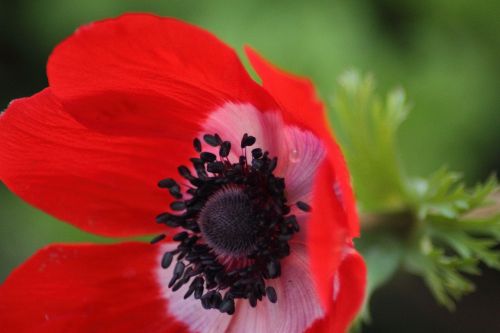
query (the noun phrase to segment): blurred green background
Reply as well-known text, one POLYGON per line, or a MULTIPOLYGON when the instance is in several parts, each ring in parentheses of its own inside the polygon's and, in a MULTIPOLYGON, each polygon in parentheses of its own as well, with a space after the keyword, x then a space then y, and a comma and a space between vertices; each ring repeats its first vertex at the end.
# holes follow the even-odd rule
MULTIPOLYGON (((404 1, 280 1, 166 0, 162 1, 100 0, 75 1, 63 0, 1 0, 0 5, 0 108, 6 107, 11 99, 31 95, 46 87, 45 62, 53 47, 81 24, 131 11, 144 11, 181 18, 210 30, 240 51, 245 43, 251 45, 275 63, 291 71, 309 76, 316 84, 324 100, 331 101, 336 79, 341 72, 352 67, 375 74, 381 92, 399 84, 405 88, 414 106, 409 118, 401 130, 400 145, 404 164, 411 175, 426 175, 443 165, 464 173, 469 183, 482 179, 500 167, 500 1, 468 1, 464 0, 404 1)), ((438 306, 418 279, 401 274, 375 295, 373 306, 373 322, 365 332, 447 332, 500 331, 500 290, 498 273, 488 271, 477 280, 479 292, 466 297, 453 315, 438 306)), ((40 247, 51 242, 108 241, 79 231, 54 220, 23 203, 0 185, 0 281, 4 280, 10 271, 40 247)))

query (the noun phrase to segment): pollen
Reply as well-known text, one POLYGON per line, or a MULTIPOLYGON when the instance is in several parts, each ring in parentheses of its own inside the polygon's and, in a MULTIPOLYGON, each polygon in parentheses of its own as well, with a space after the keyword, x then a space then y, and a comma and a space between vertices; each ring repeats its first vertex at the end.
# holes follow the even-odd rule
MULTIPOLYGON (((231 154, 231 142, 223 140, 218 134, 204 134, 203 141, 210 147, 210 151, 203 151, 202 141, 195 137, 192 144, 198 156, 190 159, 193 167, 179 166, 178 171, 187 184, 179 183, 171 177, 158 182, 158 187, 167 189, 175 200, 170 205, 170 210, 178 213, 165 212, 157 216, 157 222, 179 231, 172 238, 179 245, 172 251, 164 253, 161 265, 165 269, 175 264, 168 286, 175 292, 185 285, 189 286, 183 298, 193 297, 199 300, 205 309, 218 309, 221 313, 234 314, 237 299, 246 299, 253 308, 265 298, 274 303, 278 301, 278 296, 274 288, 266 284, 268 280, 278 278, 281 274, 281 260, 290 254, 289 240, 300 230, 296 217, 292 214, 285 193, 285 179, 273 175, 278 163, 277 157, 270 158, 268 152, 258 148, 251 149, 257 138, 244 133, 240 143, 241 155, 231 154)), ((296 202, 297 209, 309 212, 310 208, 305 202, 296 202)), ((153 239, 152 244, 163 240, 164 235, 153 239)))

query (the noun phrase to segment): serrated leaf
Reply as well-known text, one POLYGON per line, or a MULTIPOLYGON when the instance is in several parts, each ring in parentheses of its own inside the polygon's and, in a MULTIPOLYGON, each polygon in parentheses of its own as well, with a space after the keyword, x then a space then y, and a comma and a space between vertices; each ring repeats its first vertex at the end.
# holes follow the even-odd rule
POLYGON ((473 258, 462 259, 446 256, 444 249, 434 247, 425 254, 419 251, 414 251, 406 257, 406 266, 409 271, 421 276, 439 303, 445 306, 450 310, 454 310, 456 301, 460 299, 463 295, 474 290, 474 286, 471 281, 464 277, 462 273, 475 274, 479 272, 477 268, 477 261, 473 258))
POLYGON ((496 269, 500 269, 500 253, 498 249, 500 230, 500 216, 497 209, 487 210, 480 214, 480 209, 489 203, 490 199, 497 188, 497 180, 492 176, 486 183, 477 185, 471 190, 467 189, 462 182, 459 174, 442 169, 426 180, 419 180, 415 189, 418 212, 418 224, 420 228, 420 247, 413 252, 413 260, 420 255, 417 265, 412 266, 413 271, 422 276, 438 301, 450 309, 454 309, 454 303, 463 295, 473 290, 473 285, 463 274, 478 274, 480 262, 496 269), (479 216, 486 216, 482 219, 474 218, 479 216))
POLYGON ((333 112, 332 117, 337 119, 334 123, 338 126, 342 146, 349 165, 356 193, 364 212, 380 212, 401 209, 405 202, 404 195, 404 177, 401 173, 401 169, 396 147, 397 140, 396 135, 397 129, 407 116, 409 108, 403 89, 396 89, 389 93, 384 99, 377 95, 373 78, 369 75, 363 77, 356 71, 348 71, 340 77, 333 103, 333 112))
POLYGON ((476 185, 472 190, 466 187, 460 174, 443 168, 426 178, 412 179, 407 177, 402 168, 397 151, 397 130, 408 114, 409 107, 402 89, 395 89, 382 99, 376 92, 374 81, 370 75, 362 76, 357 71, 349 71, 340 77, 333 104, 333 112, 343 150, 349 165, 361 211, 377 218, 363 221, 363 239, 356 242, 368 265, 367 301, 363 311, 363 319, 368 319, 368 300, 374 290, 387 281, 403 262, 406 269, 422 277, 439 303, 453 310, 456 301, 465 294, 475 289, 467 275, 480 274, 479 265, 483 263, 500 270, 500 254, 498 247, 500 240, 500 193, 494 206, 487 206, 498 186, 496 178, 492 176, 483 184, 476 185), (395 223, 391 216, 404 216, 399 223, 395 223))

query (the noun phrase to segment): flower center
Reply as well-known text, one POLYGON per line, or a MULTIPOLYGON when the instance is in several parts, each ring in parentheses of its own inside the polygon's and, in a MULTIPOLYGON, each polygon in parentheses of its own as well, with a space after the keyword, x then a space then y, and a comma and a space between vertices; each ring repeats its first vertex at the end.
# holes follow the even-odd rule
MULTIPOLYGON (((202 151, 201 141, 197 138, 192 142, 199 157, 190 159, 193 165, 192 169, 182 165, 178 169, 180 175, 190 183, 185 185, 185 199, 180 186, 173 178, 162 179, 158 185, 162 188, 166 188, 175 199, 170 205, 171 210, 180 212, 175 214, 169 212, 158 215, 157 222, 180 231, 172 237, 178 244, 177 249, 164 253, 161 264, 163 268, 167 268, 176 260, 171 279, 167 285, 175 292, 185 285, 189 285, 184 297, 199 299, 205 309, 217 309, 224 313, 233 314, 235 310, 235 299, 247 299, 253 308, 266 296, 274 304, 277 300, 276 291, 270 286, 266 286, 266 280, 281 276, 281 259, 289 255, 290 249, 288 242, 299 229, 295 216, 290 214, 291 209, 287 202, 285 194, 285 180, 273 174, 278 162, 276 158, 269 158, 269 154, 257 148, 251 150, 251 162, 247 157, 247 148, 253 145, 257 139, 245 134, 241 141, 242 153, 236 161, 230 161, 231 143, 223 140, 216 134, 212 135, 206 134, 203 138, 206 144, 219 150, 217 156, 210 152, 202 151)), ((302 202, 296 202, 297 208, 309 212, 309 206, 302 202)), ((152 239, 153 244, 165 238, 164 234, 152 239)))
POLYGON ((201 211, 198 220, 203 235, 207 243, 215 252, 219 254, 239 257, 251 254, 255 250, 256 232, 256 221, 251 202, 249 198, 244 192, 242 188, 234 187, 228 187, 219 190, 210 197, 201 211))

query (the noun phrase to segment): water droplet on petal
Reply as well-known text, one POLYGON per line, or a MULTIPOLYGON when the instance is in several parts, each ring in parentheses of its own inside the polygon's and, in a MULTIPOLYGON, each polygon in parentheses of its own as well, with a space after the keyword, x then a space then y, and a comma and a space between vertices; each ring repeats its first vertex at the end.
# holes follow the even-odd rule
POLYGON ((344 203, 342 190, 340 184, 337 182, 336 181, 333 185, 333 189, 335 194, 337 198, 343 206, 344 203))
POLYGON ((299 151, 296 149, 292 149, 289 154, 289 161, 292 163, 298 163, 300 160, 299 151))

